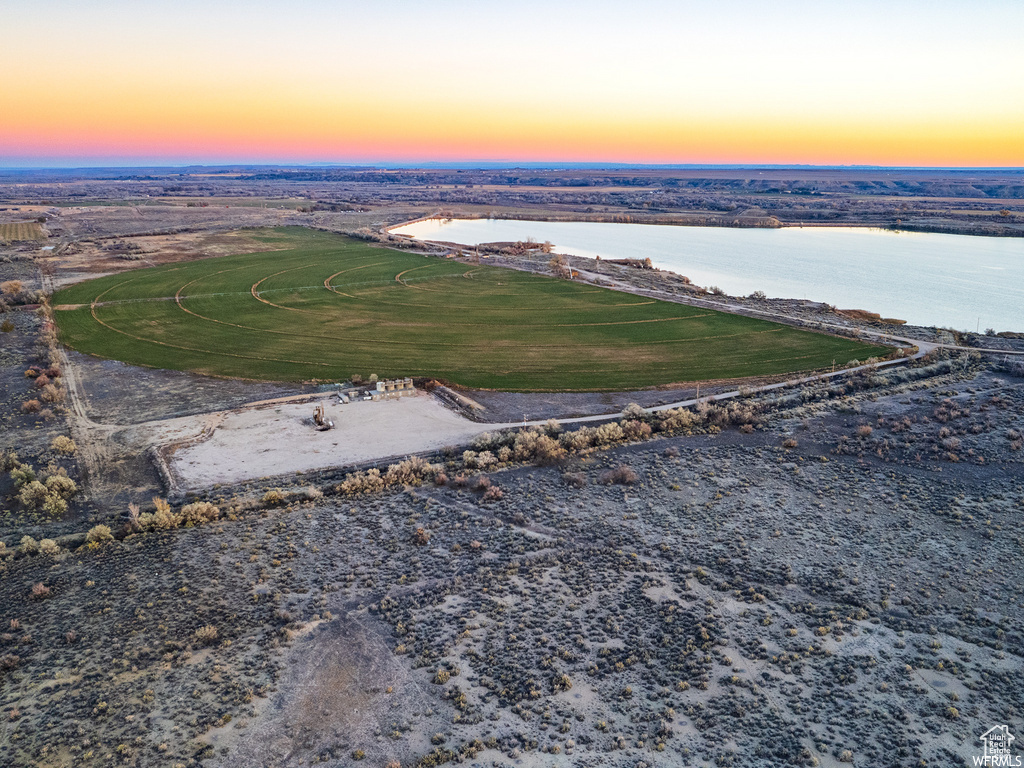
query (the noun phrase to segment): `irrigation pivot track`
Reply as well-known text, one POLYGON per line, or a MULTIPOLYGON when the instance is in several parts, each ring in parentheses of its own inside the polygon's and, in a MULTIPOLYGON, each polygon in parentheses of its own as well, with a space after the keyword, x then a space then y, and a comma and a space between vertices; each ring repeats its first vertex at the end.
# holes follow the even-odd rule
POLYGON ((80 351, 137 364, 245 378, 280 380, 335 380, 360 375, 435 377, 466 386, 525 391, 560 390, 623 390, 679 382, 807 371, 880 354, 884 348, 700 307, 692 307, 518 271, 388 250, 338 235, 286 227, 258 235, 281 250, 215 258, 131 271, 84 282, 58 291, 53 300, 63 341, 80 351))

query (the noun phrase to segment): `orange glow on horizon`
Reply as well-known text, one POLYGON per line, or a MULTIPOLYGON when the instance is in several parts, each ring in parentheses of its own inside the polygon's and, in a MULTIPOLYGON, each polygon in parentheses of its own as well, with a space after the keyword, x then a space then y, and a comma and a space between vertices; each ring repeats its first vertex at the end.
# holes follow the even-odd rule
POLYGON ((22 155, 126 156, 187 156, 230 159, 293 158, 295 162, 345 160, 446 160, 597 161, 651 163, 778 163, 943 166, 1024 166, 1024 120, 983 124, 928 121, 894 124, 881 120, 850 121, 839 118, 765 119, 753 114, 745 119, 698 118, 639 121, 621 117, 563 116, 557 122, 510 112, 482 114, 470 108, 416 109, 412 120, 400 103, 339 103, 292 108, 276 106, 266 100, 228 104, 193 100, 180 110, 167 103, 133 103, 131 111, 97 100, 69 114, 47 103, 22 113, 0 126, 0 146, 17 147, 22 155))
MULTIPOLYGON (((3 114, 0 118, 0 165, 17 165, 18 158, 191 158, 193 162, 504 161, 952 166, 1024 166, 1024 87, 1013 72, 1024 71, 1024 52, 1013 31, 1024 6, 1004 0, 979 0, 968 17, 938 8, 926 16, 871 0, 861 15, 809 16, 792 0, 770 19, 725 19, 717 5, 700 2, 683 9, 669 2, 637 0, 648 13, 623 17, 614 3, 585 19, 560 6, 509 0, 533 16, 481 6, 466 17, 464 6, 438 0, 447 12, 394 0, 421 38, 384 41, 396 20, 383 11, 299 0, 321 23, 313 26, 258 0, 240 18, 224 0, 208 0, 213 22, 199 30, 185 24, 186 12, 109 0, 103 13, 50 0, 37 0, 61 10, 51 22, 52 43, 42 55, 32 36, 11 36, 0 55, 3 114), (459 45, 474 33, 488 39, 487 51, 471 53, 459 45), (538 17, 550 24, 557 45, 530 34, 538 17), (93 45, 104 23, 120 31, 115 45, 93 45)), ((21 12, 28 24, 34 10, 15 7, 12 24, 21 12)))

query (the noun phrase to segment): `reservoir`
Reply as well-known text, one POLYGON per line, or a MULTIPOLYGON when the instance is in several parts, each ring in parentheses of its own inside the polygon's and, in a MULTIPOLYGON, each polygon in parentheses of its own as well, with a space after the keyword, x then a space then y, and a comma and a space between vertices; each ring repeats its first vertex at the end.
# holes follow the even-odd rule
POLYGON ((394 233, 471 245, 493 242, 524 241, 551 242, 556 252, 586 257, 650 259, 655 267, 675 272, 704 287, 717 286, 730 295, 746 295, 759 290, 771 297, 805 299, 831 304, 842 309, 862 309, 915 324, 983 332, 987 329, 1024 332, 1024 239, 902 232, 869 228, 789 227, 778 229, 750 229, 583 222, 549 222, 488 219, 456 220, 430 219, 394 229, 394 233))

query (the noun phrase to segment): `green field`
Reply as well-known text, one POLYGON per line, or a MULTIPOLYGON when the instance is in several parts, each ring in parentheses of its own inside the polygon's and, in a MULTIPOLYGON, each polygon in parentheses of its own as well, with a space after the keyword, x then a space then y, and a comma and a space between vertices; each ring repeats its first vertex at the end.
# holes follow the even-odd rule
POLYGON ((777 324, 515 271, 386 250, 340 236, 295 227, 258 233, 257 239, 276 245, 280 250, 143 269, 92 280, 60 290, 52 299, 63 341, 80 351, 137 364, 243 378, 281 380, 337 380, 359 375, 435 377, 468 386, 512 390, 623 390, 667 383, 785 373, 822 368, 883 353, 881 348, 777 324))

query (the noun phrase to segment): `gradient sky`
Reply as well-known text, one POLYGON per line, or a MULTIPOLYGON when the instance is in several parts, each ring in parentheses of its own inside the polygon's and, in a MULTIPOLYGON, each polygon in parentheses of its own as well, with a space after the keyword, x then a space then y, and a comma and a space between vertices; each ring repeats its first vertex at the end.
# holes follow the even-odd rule
POLYGON ((9 0, 2 5, 5 33, 0 51, 0 166, 211 163, 404 162, 478 160, 668 163, 785 163, 938 166, 1024 166, 1024 0, 704 1, 560 2, 457 0, 297 0, 275 3, 262 0, 9 0))

